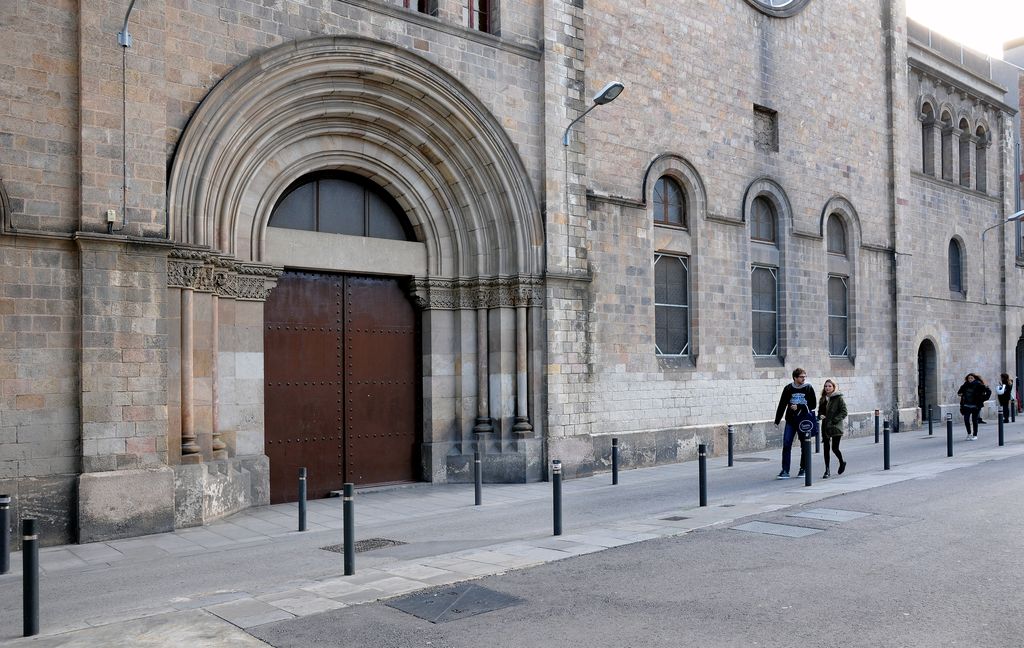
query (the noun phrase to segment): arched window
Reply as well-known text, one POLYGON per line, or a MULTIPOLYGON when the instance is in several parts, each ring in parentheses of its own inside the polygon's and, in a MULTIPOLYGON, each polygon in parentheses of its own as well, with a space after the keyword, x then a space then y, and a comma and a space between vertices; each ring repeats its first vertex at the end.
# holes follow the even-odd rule
POLYGON ((375 185, 358 176, 350 174, 320 174, 302 177, 287 190, 274 209, 268 226, 274 227, 398 240, 415 240, 408 223, 400 208, 388 194, 375 185))
POLYGON ((951 240, 949 244, 948 253, 949 287, 951 292, 964 293, 963 280, 962 253, 960 245, 956 240, 951 240))
POLYGON ((827 225, 827 253, 847 256, 847 241, 846 230, 840 217, 836 214, 830 214, 827 225))
POLYGON ((978 126, 976 133, 977 140, 976 145, 976 187, 979 192, 987 192, 987 158, 988 136, 983 126, 978 126))
POLYGON ((970 126, 966 118, 962 118, 960 122, 958 128, 960 132, 959 139, 959 182, 961 186, 970 187, 971 183, 971 167, 970 163, 971 141, 970 126))
POLYGON ((952 150, 953 127, 951 115, 944 110, 941 117, 941 179, 953 181, 952 150))
POLYGON ((687 214, 685 193, 677 181, 667 176, 662 176, 655 184, 653 197, 654 209, 654 219, 655 223, 687 227, 687 214))
POLYGON ((934 132, 935 118, 933 109, 930 104, 926 103, 922 106, 922 113, 920 117, 922 124, 921 134, 922 140, 922 172, 929 175, 935 175, 934 162, 934 132))
POLYGON ((751 204, 751 237, 753 241, 776 244, 777 240, 777 221, 775 209, 767 199, 759 196, 754 199, 751 204))

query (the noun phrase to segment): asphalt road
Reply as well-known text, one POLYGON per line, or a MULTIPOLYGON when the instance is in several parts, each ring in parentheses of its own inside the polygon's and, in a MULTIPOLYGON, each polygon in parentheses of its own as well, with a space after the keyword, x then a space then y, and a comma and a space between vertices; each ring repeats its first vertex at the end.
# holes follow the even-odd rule
POLYGON ((1024 589, 1019 585, 1024 566, 1024 458, 1012 458, 816 502, 803 508, 831 508, 872 514, 852 521, 830 522, 788 517, 796 508, 760 516, 755 519, 825 530, 803 538, 772 536, 722 528, 699 531, 675 538, 649 541, 479 580, 477 584, 523 599, 519 605, 471 617, 434 625, 377 602, 253 628, 249 632, 278 648, 320 646, 375 648, 495 648, 699 646, 930 647, 1018 648, 1024 644, 1024 589))

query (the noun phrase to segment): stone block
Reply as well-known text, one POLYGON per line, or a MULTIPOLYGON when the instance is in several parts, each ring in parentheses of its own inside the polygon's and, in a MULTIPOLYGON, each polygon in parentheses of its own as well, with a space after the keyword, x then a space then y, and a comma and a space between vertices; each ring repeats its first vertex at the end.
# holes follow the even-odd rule
POLYGON ((202 525, 252 506, 269 504, 269 460, 264 456, 213 461, 200 464, 174 466, 175 526, 179 528, 202 525))
POLYGON ((171 468, 165 466, 139 470, 125 470, 89 473, 78 476, 78 519, 79 541, 85 543, 170 531, 174 529, 175 475, 171 468))

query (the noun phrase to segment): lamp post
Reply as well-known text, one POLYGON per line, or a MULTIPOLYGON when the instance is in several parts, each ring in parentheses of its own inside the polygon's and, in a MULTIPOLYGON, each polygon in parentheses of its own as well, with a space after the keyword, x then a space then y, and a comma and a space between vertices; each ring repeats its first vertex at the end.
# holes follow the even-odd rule
POLYGON ((570 273, 569 262, 569 246, 570 237, 569 232, 571 207, 569 195, 569 161, 568 157, 570 132, 574 125, 581 120, 596 107, 610 103, 618 97, 624 89, 624 84, 618 81, 612 81, 605 85, 592 99, 592 104, 581 114, 569 123, 563 134, 562 141, 564 154, 565 172, 565 184, 566 206, 565 216, 566 222, 566 273, 570 273))
POLYGON ((987 232, 993 229, 1003 226, 1008 223, 1020 221, 1024 218, 1024 210, 1021 210, 996 224, 985 229, 982 233, 983 272, 983 302, 987 305, 987 271, 985 239, 987 232))

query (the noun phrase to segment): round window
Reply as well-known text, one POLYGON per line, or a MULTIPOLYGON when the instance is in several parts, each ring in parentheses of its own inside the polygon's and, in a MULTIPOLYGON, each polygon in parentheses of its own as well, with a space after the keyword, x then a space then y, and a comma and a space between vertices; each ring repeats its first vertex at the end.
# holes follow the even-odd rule
POLYGON ((766 14, 777 17, 787 17, 795 14, 806 5, 809 0, 747 0, 748 3, 759 9, 766 14))

